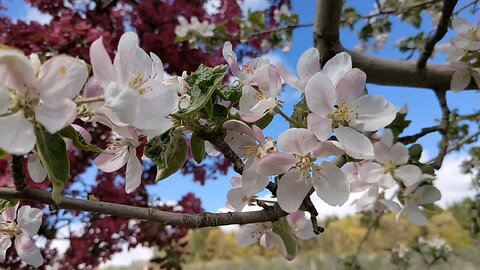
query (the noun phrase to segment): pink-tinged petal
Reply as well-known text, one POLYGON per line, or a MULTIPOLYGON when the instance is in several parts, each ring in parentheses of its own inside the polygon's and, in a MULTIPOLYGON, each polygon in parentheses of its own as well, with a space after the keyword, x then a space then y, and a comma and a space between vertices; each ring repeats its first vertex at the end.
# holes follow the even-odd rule
POLYGON ((126 146, 119 149, 113 153, 103 152, 94 160, 94 164, 101 170, 105 172, 112 172, 117 170, 123 167, 127 162, 129 157, 129 154, 128 147, 126 146))
POLYGON ((383 199, 378 201, 390 210, 390 211, 394 212, 398 212, 402 209, 401 208, 398 203, 395 202, 390 200, 383 199))
POLYGON ((263 133, 262 129, 255 125, 252 125, 252 129, 254 133, 255 137, 257 141, 258 142, 263 145, 266 139, 263 133))
POLYGON ((254 149, 258 149, 258 147, 255 139, 249 136, 245 135, 243 135, 235 131, 228 131, 224 138, 225 143, 240 157, 242 158, 246 156, 246 154, 247 150, 254 149))
POLYGON ((257 242, 261 238, 264 233, 264 229, 262 228, 263 224, 259 223, 255 223, 253 224, 249 224, 241 226, 237 236, 237 241, 240 246, 248 246, 257 242))
POLYGON ((267 66, 266 70, 268 71, 267 75, 268 83, 267 85, 261 85, 258 81, 258 86, 265 91, 267 97, 274 98, 277 96, 282 87, 282 80, 279 73, 276 68, 276 67, 271 64, 267 66))
POLYGON ((12 103, 10 92, 7 88, 1 85, 0 86, 0 115, 3 114, 8 111, 9 108, 11 107, 12 103))
POLYGON ((306 87, 305 94, 308 107, 311 111, 319 116, 327 116, 333 108, 333 105, 336 98, 335 89, 329 77, 321 73, 316 73, 309 81, 306 87))
POLYGON ((227 205, 231 206, 235 211, 241 212, 247 203, 247 195, 243 192, 242 188, 235 188, 230 190, 227 194, 227 205))
POLYGON ((390 152, 391 161, 396 165, 402 165, 407 163, 409 158, 409 155, 407 147, 403 144, 399 142, 397 142, 391 147, 390 152))
POLYGON ((26 263, 34 267, 38 267, 42 265, 44 261, 39 249, 38 248, 30 237, 24 234, 15 237, 15 247, 18 254, 21 259, 26 263))
POLYGON ((323 161, 320 166, 320 168, 315 168, 312 173, 312 183, 314 187, 318 197, 324 201, 328 204, 334 206, 340 206, 344 204, 348 199, 350 194, 350 189, 348 181, 345 175, 341 169, 329 162, 323 161))
POLYGON ((305 198, 312 187, 311 180, 303 178, 305 175, 303 171, 296 169, 292 169, 285 173, 281 178, 278 183, 277 194, 277 199, 280 206, 284 211, 291 213, 297 211, 305 198))
POLYGON ((412 223, 413 223, 420 226, 424 226, 427 224, 427 220, 423 213, 420 209, 418 205, 414 202, 407 199, 405 203, 404 210, 405 213, 412 223))
POLYGON ((457 32, 459 34, 468 34, 470 29, 472 29, 473 25, 467 20, 459 17, 454 17, 452 20, 452 26, 456 33, 457 32))
POLYGON ((241 187, 242 183, 242 177, 238 176, 235 176, 230 179, 230 182, 233 188, 241 187))
POLYGON ((15 206, 11 206, 6 208, 5 209, 2 213, 2 218, 4 222, 13 222, 15 219, 17 215, 17 211, 19 204, 18 202, 15 206))
POLYGON ((379 141, 374 144, 374 151, 375 159, 379 162, 383 164, 384 164, 389 161, 391 161, 390 151, 390 147, 387 145, 382 141, 379 141))
POLYGON ((327 141, 325 142, 320 142, 319 144, 319 148, 318 148, 312 152, 313 156, 316 157, 325 158, 333 155, 334 156, 339 156, 344 154, 346 152, 337 146, 336 142, 331 141, 327 141))
POLYGON ((232 44, 229 42, 225 42, 222 50, 222 54, 224 58, 229 66, 230 70, 236 77, 240 78, 242 74, 238 66, 237 59, 237 57, 233 50, 232 44))
POLYGON ((287 69, 281 64, 277 64, 277 69, 279 72, 284 81, 291 87, 300 91, 303 93, 303 90, 305 89, 297 89, 296 82, 297 84, 298 78, 294 75, 287 69))
POLYGON ((11 89, 14 89, 24 94, 25 86, 35 87, 36 82, 34 68, 27 57, 19 50, 7 48, 0 48, 0 81, 2 85, 11 89))
POLYGON ((206 141, 205 142, 205 152, 210 156, 218 156, 222 154, 222 153, 215 148, 210 142, 206 141))
POLYGON ((362 211, 370 205, 371 205, 376 201, 378 194, 379 189, 378 185, 372 185, 356 202, 356 211, 358 212, 362 211))
POLYGON ((313 231, 313 226, 311 221, 305 218, 303 223, 302 224, 302 225, 297 227, 294 232, 297 237, 303 240, 307 240, 312 238, 316 236, 316 235, 313 231))
POLYGON ((256 168, 256 173, 263 175, 277 175, 282 174, 288 171, 291 167, 297 163, 297 159, 293 155, 279 152, 276 152, 269 154, 257 163, 256 168))
POLYGON ((96 77, 101 86, 106 87, 107 83, 115 80, 115 76, 112 62, 108 53, 104 47, 102 37, 101 37, 92 43, 89 52, 94 76, 96 77))
POLYGON ((177 107, 179 99, 175 90, 171 87, 163 85, 157 89, 151 91, 144 94, 139 97, 138 104, 137 116, 133 125, 139 129, 156 129, 163 126, 165 122, 170 120, 164 117, 174 112, 177 107))
POLYGON ((47 175, 47 173, 45 169, 41 163, 39 156, 35 153, 33 153, 28 156, 28 160, 27 165, 28 172, 32 180, 37 183, 40 183, 44 181, 47 175))
POLYGON ((307 121, 308 129, 312 131, 315 135, 317 139, 323 142, 327 140, 332 132, 332 119, 321 116, 315 115, 317 114, 310 113, 307 117, 307 121))
POLYGON ((292 228, 296 228, 296 227, 301 225, 306 220, 305 213, 304 211, 298 210, 287 215, 286 217, 287 221, 292 228))
POLYGON ((295 250, 295 254, 288 254, 284 243, 281 237, 277 234, 271 231, 266 231, 263 237, 261 237, 265 240, 260 243, 264 242, 266 248, 271 249, 275 248, 277 245, 285 259, 290 260, 288 261, 293 260, 296 256, 296 252, 295 250))
POLYGON ((469 69, 458 69, 453 73, 451 81, 450 88, 453 91, 457 92, 465 89, 469 84, 471 80, 471 73, 469 69))
POLYGON ((55 101, 50 99, 42 102, 35 108, 35 112, 36 120, 42 124, 46 128, 49 133, 55 133, 64 127, 70 124, 75 120, 77 111, 77 107, 75 103, 71 100, 67 99, 60 99, 55 101))
POLYGON ((354 68, 343 76, 338 83, 336 87, 337 103, 338 105, 344 102, 351 103, 361 96, 365 94, 366 74, 358 68, 354 68))
POLYGON ((153 71, 153 78, 158 81, 161 82, 163 82, 164 78, 164 68, 163 64, 161 60, 157 55, 152 52, 150 52, 150 57, 152 61, 153 65, 152 67, 153 71))
MULTIPOLYGON (((241 121, 233 119, 225 122, 224 121, 223 128, 235 131, 241 134, 244 134, 252 138, 257 138, 256 134, 255 133, 252 129, 252 128, 242 121, 241 121)), ((258 141, 263 143, 263 139, 262 141, 258 141)))
POLYGON ((314 134, 310 130, 302 128, 291 128, 281 134, 278 139, 278 146, 281 147, 284 152, 291 154, 298 154, 304 156, 311 152, 319 147, 318 141, 314 134))
POLYGON ((334 131, 339 142, 342 146, 344 151, 350 156, 357 159, 368 159, 374 157, 373 146, 369 139, 364 135, 353 129, 349 127, 343 127, 341 126, 333 130, 334 131))
POLYGON ((97 108, 94 112, 94 116, 92 117, 91 122, 98 122, 112 129, 115 127, 126 127, 130 125, 126 123, 125 123, 120 120, 116 114, 112 109, 105 106, 104 106, 97 108))
POLYGON ((240 113, 241 117, 242 120, 246 122, 251 123, 255 122, 259 120, 265 116, 264 114, 246 113, 240 113))
POLYGON ((435 187, 430 185, 425 185, 417 188, 414 192, 414 196, 418 198, 418 203, 422 205, 425 204, 433 203, 441 199, 441 194, 439 190, 435 187))
POLYGON ((349 54, 345 52, 342 52, 337 54, 331 59, 326 63, 322 70, 322 72, 328 76, 331 80, 334 86, 335 85, 336 85, 343 76, 352 69, 352 63, 351 58, 349 54))
POLYGON ((399 178, 407 187, 413 186, 422 180, 422 172, 419 167, 418 167, 414 165, 409 164, 398 167, 394 172, 395 177, 399 178))
POLYGON ((135 148, 130 148, 129 150, 129 154, 126 171, 126 184, 125 189, 126 193, 130 193, 137 189, 141 182, 142 174, 142 166, 141 162, 137 159, 135 148))
POLYGON ((395 179, 394 178, 391 173, 385 173, 382 177, 380 181, 377 184, 382 187, 382 188, 387 189, 394 187, 397 183, 395 179))
MULTIPOLYGON (((384 133, 381 139, 381 143, 382 142, 390 148, 393 144, 394 140, 392 131, 390 130, 392 129, 384 129, 384 133)), ((405 110, 408 111, 408 108, 405 109, 403 106, 401 110, 405 110)), ((406 114, 407 112, 403 113, 406 114)), ((406 105, 407 104, 403 105, 406 106, 406 105)))
POLYGON ((320 59, 319 52, 316 48, 312 47, 312 48, 307 49, 300 57, 297 63, 297 72, 300 78, 301 77, 310 77, 314 74, 320 71, 320 59))
POLYGON ((27 205, 23 205, 18 211, 17 222, 21 229, 23 233, 24 233, 29 236, 33 236, 37 234, 40 227, 42 223, 42 218, 43 214, 41 210, 37 208, 33 208, 27 205))
POLYGON ((129 88, 120 88, 116 83, 110 83, 107 88, 106 95, 106 105, 112 109, 116 114, 121 121, 125 123, 132 124, 135 122, 139 108, 138 104, 140 99, 140 93, 133 89, 129 88))
POLYGON ((117 82, 119 82, 123 86, 125 86, 131 78, 135 62, 136 52, 138 45, 138 36, 133 32, 125 32, 121 37, 118 46, 118 50, 114 60, 114 71, 116 75, 117 82))
POLYGON ((252 113, 251 110, 258 102, 259 100, 257 97, 258 91, 251 86, 249 85, 244 85, 242 89, 242 95, 239 101, 239 111, 243 113, 252 113))
POLYGON ((0 263, 3 263, 6 257, 6 253, 7 249, 11 246, 12 243, 10 238, 6 235, 2 235, 4 234, 0 235, 0 263))
POLYGON ((77 131, 86 143, 90 143, 92 141, 92 137, 90 133, 84 128, 81 126, 74 124, 70 125, 77 131))
POLYGON ((358 172, 360 180, 364 182, 372 184, 374 183, 378 183, 382 180, 385 173, 384 167, 381 165, 377 163, 373 162, 368 162, 359 167, 358 172))
POLYGON ((241 188, 246 195, 250 195, 252 196, 264 190, 267 185, 269 181, 269 177, 266 175, 261 175, 257 173, 255 169, 256 167, 255 157, 253 157, 248 159, 245 165, 242 175, 242 184, 241 188))
POLYGON ((277 104, 275 98, 271 97, 272 98, 264 99, 260 99, 249 111, 255 114, 262 115, 266 114, 268 110, 275 108, 277 104))
POLYGON ((34 129, 32 123, 25 119, 23 112, 21 110, 17 112, 8 116, 0 117, 0 147, 7 152, 16 155, 22 155, 27 153, 31 151, 35 144, 36 138, 34 133, 34 129))
POLYGON ((360 131, 375 131, 388 125, 395 119, 397 111, 396 107, 390 103, 382 96, 364 95, 359 98, 352 103, 353 106, 357 108, 356 112, 359 116, 351 121, 350 126, 360 131))
POLYGON ((52 58, 42 65, 39 72, 37 88, 42 98, 59 99, 65 98, 66 99, 72 99, 77 96, 85 84, 88 78, 88 69, 86 64, 84 61, 65 55, 59 55, 52 58))

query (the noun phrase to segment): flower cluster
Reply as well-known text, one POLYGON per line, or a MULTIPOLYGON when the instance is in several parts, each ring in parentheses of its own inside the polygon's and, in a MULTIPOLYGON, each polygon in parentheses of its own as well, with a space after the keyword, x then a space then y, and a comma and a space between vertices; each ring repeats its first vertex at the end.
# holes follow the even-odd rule
POLYGON ((479 65, 480 59, 480 20, 476 25, 472 25, 468 20, 456 17, 452 21, 453 29, 457 32, 457 36, 455 37, 448 43, 437 46, 437 50, 448 55, 447 61, 455 70, 455 71, 452 77, 450 88, 454 91, 460 91, 468 87, 472 80, 480 87, 480 69, 479 65))

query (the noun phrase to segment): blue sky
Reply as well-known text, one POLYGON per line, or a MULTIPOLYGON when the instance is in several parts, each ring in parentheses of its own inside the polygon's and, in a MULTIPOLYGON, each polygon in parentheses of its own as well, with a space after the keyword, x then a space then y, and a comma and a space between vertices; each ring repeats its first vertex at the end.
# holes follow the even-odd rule
MULTIPOLYGON (((232 169, 229 175, 215 180, 210 180, 203 186, 193 182, 191 176, 184 176, 177 174, 148 188, 149 192, 166 201, 177 201, 188 192, 192 192, 201 198, 203 207, 209 211, 216 211, 224 206, 227 192, 230 188, 229 178, 235 175, 232 169)), ((423 127, 438 124, 433 120, 441 117, 440 110, 433 92, 427 89, 412 89, 400 87, 387 87, 372 85, 367 85, 370 94, 383 95, 398 108, 408 103, 409 111, 408 119, 413 120, 411 126, 406 130, 406 134, 415 133, 423 127)), ((295 29, 291 53, 285 54, 280 51, 274 51, 268 54, 277 61, 281 62, 295 73, 296 62, 300 55, 307 49, 313 46, 313 38, 312 27, 295 29)), ((450 108, 459 108, 461 113, 471 113, 478 105, 480 100, 479 94, 473 91, 457 93, 448 93, 448 101, 450 108)), ((395 21, 390 39, 383 49, 376 55, 393 59, 401 59, 405 58, 394 46, 396 39, 403 37, 403 33, 414 33, 414 29, 400 22, 395 21)), ((48 20, 48 16, 42 15, 36 10, 28 7, 21 1, 8 1, 1 1, 9 9, 7 14, 15 19, 22 19, 43 21, 48 20)), ((314 22, 316 1, 293 1, 293 12, 299 14, 301 24, 314 22)), ((283 119, 276 117, 271 125, 266 129, 265 133, 275 138, 289 126, 283 119)), ((299 95, 291 89, 286 88, 282 96, 285 102, 283 110, 287 113, 291 113, 294 103, 298 102, 299 95)), ((436 147, 441 136, 434 134, 420 140, 431 158, 437 153, 436 147)), ((344 46, 351 49, 359 42, 351 31, 343 29, 341 33, 341 39, 344 46)), ((373 8, 374 1, 353 1, 360 14, 368 14, 373 8)), ((249 7, 254 8, 264 6, 264 0, 245 0, 249 7)), ((463 156, 457 154, 446 160, 458 164, 463 156)), ((428 19, 422 25, 422 29, 429 31, 433 29, 428 19)), ((456 177, 451 170, 456 170, 456 166, 449 166, 450 171, 443 173, 448 177, 456 177)), ((441 43, 449 40, 455 34, 450 31, 441 43)), ((438 56, 431 62, 442 63, 444 56, 438 56)), ((458 197, 471 193, 459 192, 458 197)), ((458 6, 462 6, 467 1, 459 1, 458 6)), ((473 21, 472 15, 465 16, 473 21)), ((465 183, 464 188, 468 187, 465 183)))

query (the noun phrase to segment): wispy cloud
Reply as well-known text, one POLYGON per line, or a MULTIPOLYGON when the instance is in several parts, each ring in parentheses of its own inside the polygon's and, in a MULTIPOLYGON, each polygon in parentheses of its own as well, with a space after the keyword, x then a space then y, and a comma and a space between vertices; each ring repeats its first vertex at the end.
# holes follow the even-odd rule
POLYGON ((41 24, 47 24, 52 20, 52 16, 48 14, 40 12, 40 10, 35 7, 34 7, 27 5, 26 8, 26 14, 24 19, 26 22, 30 22, 35 21, 41 24))

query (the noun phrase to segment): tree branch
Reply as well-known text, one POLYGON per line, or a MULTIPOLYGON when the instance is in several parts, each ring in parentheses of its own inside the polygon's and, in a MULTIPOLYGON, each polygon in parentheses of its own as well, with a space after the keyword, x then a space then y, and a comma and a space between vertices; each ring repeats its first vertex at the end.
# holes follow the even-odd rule
POLYGON ((402 137, 398 139, 398 141, 404 144, 410 144, 415 142, 422 137, 428 134, 441 130, 441 127, 437 125, 437 126, 428 127, 422 128, 420 132, 412 135, 402 137))
MULTIPOLYGON (((317 18, 314 31, 315 44, 320 53, 322 63, 326 62, 325 60, 337 53, 344 52, 348 52, 352 58, 353 66, 363 70, 367 75, 367 82, 380 85, 399 86, 418 88, 439 89, 449 89, 451 78, 455 70, 450 65, 441 65, 429 64, 423 69, 418 70, 414 61, 390 60, 374 57, 367 56, 345 49, 339 41, 339 25, 342 8, 341 1, 333 0, 317 0, 317 18)), ((466 89, 477 89, 476 84, 472 83, 466 89)))
POLYGON ((429 38, 428 38, 426 42, 425 47, 417 62, 417 67, 420 69, 424 69, 428 60, 431 56, 433 52, 436 43, 440 41, 444 37, 448 30, 448 25, 454 9, 457 3, 457 0, 444 0, 442 8, 442 14, 436 30, 434 34, 429 38))
POLYGON ((10 163, 11 173, 13 180, 15 188, 15 190, 19 191, 23 191, 26 187, 24 171, 24 156, 22 155, 11 155, 10 163))
POLYGON ((450 117, 450 111, 447 104, 446 95, 446 90, 436 90, 435 92, 441 108, 442 114, 442 118, 439 126, 440 128, 439 132, 442 134, 442 139, 439 146, 439 153, 432 163, 432 167, 436 169, 440 168, 447 153, 448 149, 448 144, 449 136, 448 136, 450 125, 449 119, 450 117))
MULTIPOLYGON (((172 225, 190 228, 196 228, 227 225, 234 224, 245 224, 272 221, 278 220, 280 218, 287 215, 276 203, 272 208, 258 211, 246 212, 211 213, 207 212, 199 214, 194 214, 174 213, 151 208, 137 207, 106 202, 94 201, 63 197, 60 203, 56 206, 60 209, 87 211, 115 216, 160 222, 164 224, 172 225)), ((33 189, 27 187, 22 191, 17 191, 12 188, 0 188, 0 198, 9 199, 20 199, 33 201, 50 205, 54 203, 49 192, 33 189)))

